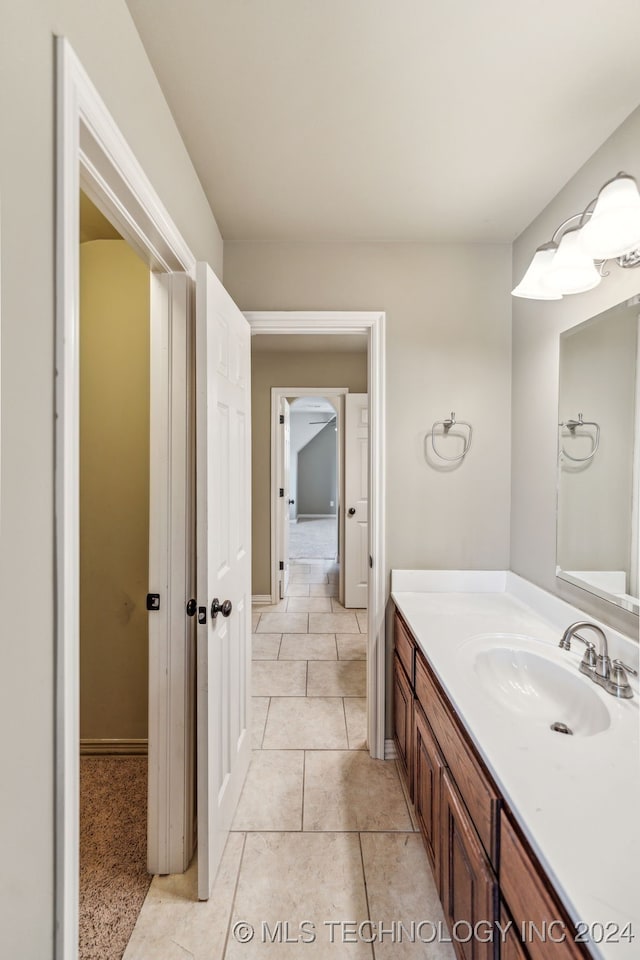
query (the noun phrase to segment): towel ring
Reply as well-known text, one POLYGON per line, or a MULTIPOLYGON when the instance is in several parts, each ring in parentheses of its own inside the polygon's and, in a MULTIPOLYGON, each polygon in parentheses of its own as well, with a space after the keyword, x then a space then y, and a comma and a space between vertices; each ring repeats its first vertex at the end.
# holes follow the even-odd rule
POLYGON ((567 428, 573 437, 575 437, 575 432, 577 428, 591 426, 595 427, 595 436, 586 433, 584 436, 589 436, 592 442, 592 450, 586 457, 574 457, 565 450, 563 445, 561 448, 562 455, 572 462, 581 463, 590 461, 595 455, 599 447, 600 437, 600 427, 598 423, 593 421, 583 421, 583 413, 578 413, 578 420, 572 419, 565 422, 561 422, 559 426, 567 428))
POLYGON ((433 450, 437 457, 448 462, 458 462, 462 461, 469 451, 471 447, 472 437, 472 427, 470 423, 465 421, 456 421, 455 412, 451 412, 451 417, 441 421, 436 421, 433 425, 431 433, 431 441, 433 450), (459 426, 466 427, 468 431, 468 436, 467 436, 463 451, 459 456, 454 457, 446 456, 439 452, 436 446, 434 436, 434 431, 438 426, 442 426, 445 437, 453 426, 459 426))

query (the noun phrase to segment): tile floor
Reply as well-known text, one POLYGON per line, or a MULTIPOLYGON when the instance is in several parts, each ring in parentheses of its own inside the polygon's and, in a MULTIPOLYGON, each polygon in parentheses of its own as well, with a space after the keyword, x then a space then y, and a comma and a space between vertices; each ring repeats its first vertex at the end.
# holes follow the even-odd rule
POLYGON ((347 957, 384 960, 388 957, 453 960, 454 956, 427 858, 395 762, 372 761, 366 749, 366 611, 346 611, 337 600, 337 567, 330 561, 299 561, 293 564, 288 597, 277 605, 253 609, 253 757, 211 899, 204 904, 196 901, 196 863, 184 875, 155 878, 124 956, 126 960, 249 960, 264 956, 330 958, 347 957))

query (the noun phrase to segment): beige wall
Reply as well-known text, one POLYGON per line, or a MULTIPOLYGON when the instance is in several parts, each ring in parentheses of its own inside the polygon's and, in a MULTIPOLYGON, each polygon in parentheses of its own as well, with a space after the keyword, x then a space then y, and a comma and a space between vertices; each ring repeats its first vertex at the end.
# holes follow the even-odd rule
MULTIPOLYGON (((386 310, 387 319, 387 561, 389 567, 477 568, 505 568, 509 559, 510 372, 510 300, 511 252, 509 246, 390 244, 226 244, 225 249, 225 284, 241 309, 386 310), (474 424, 473 451, 458 470, 438 472, 424 462, 424 436, 435 420, 448 416, 452 410, 474 424)), ((268 510, 264 492, 256 490, 255 512, 259 515, 268 510)), ((269 414, 254 407, 255 416, 266 418, 269 414)))
MULTIPOLYGON (((621 270, 615 263, 608 266, 612 273, 595 290, 558 301, 532 301, 513 298, 513 391, 512 395, 513 439, 512 481, 511 567, 517 573, 579 605, 605 621, 638 636, 638 619, 627 616, 605 601, 599 601, 584 591, 556 580, 556 508, 559 336, 562 331, 640 292, 640 270, 621 270)), ((590 159, 515 243, 513 253, 514 284, 521 278, 537 246, 547 241, 564 218, 582 210, 603 184, 622 169, 640 179, 640 110, 636 110, 590 159)))
POLYGON ((351 392, 367 392, 367 356, 361 353, 324 352, 320 353, 296 352, 279 353, 254 351, 252 355, 252 499, 253 561, 252 594, 266 595, 271 593, 270 570, 270 470, 271 390, 272 386, 309 387, 348 387, 351 392))
POLYGON ((194 254, 222 271, 222 240, 203 192, 123 0, 24 0, 2 3, 0 38, 0 298, 0 726, 11 734, 4 738, 0 846, 7 869, 0 871, 0 924, 3 955, 29 960, 47 960, 53 953, 54 925, 54 442, 55 96, 54 33, 67 36, 194 254))
POLYGON ((148 671, 148 615, 145 602, 148 585, 149 515, 149 386, 150 272, 123 240, 100 240, 81 244, 80 277, 81 380, 80 389, 80 727, 81 739, 137 739, 147 737, 148 671))

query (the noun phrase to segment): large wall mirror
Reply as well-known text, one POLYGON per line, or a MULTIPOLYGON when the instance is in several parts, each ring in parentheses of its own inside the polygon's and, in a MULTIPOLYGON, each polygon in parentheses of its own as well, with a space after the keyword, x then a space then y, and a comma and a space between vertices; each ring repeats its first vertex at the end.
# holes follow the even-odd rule
POLYGON ((557 576, 636 614, 640 612, 639 562, 640 554, 639 498, 640 494, 640 414, 639 355, 640 297, 635 297, 563 333, 560 338, 557 576))

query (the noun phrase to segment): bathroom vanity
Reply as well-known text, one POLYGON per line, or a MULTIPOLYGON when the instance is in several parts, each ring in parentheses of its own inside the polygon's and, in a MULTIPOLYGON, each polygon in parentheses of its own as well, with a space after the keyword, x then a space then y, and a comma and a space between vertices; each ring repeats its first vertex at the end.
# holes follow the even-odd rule
MULTIPOLYGON (((640 752, 637 683, 632 700, 615 699, 578 671, 583 649, 578 642, 569 653, 559 648, 559 639, 569 623, 586 618, 582 612, 509 572, 392 571, 395 646, 393 672, 395 745, 448 922, 460 960, 573 960, 581 957, 628 958, 640 956, 640 752)), ((605 626, 612 654, 637 668, 638 645, 605 626)))

